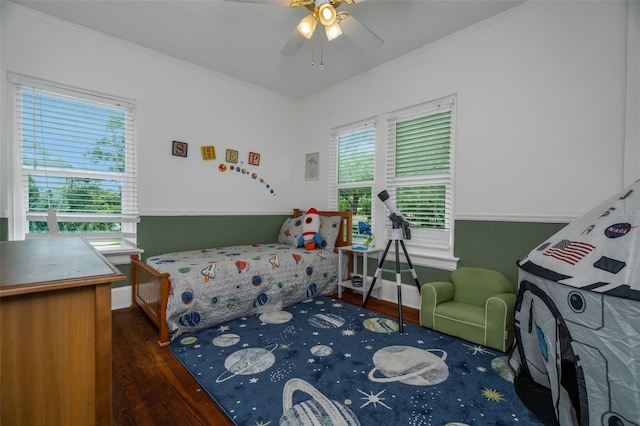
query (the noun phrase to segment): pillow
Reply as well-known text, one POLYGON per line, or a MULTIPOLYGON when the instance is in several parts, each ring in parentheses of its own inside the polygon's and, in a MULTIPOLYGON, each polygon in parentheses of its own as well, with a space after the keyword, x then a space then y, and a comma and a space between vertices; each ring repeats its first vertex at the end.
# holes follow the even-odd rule
POLYGON ((323 240, 322 244, 322 248, 332 250, 336 247, 336 241, 339 233, 342 216, 320 216, 320 228, 319 233, 323 240))
POLYGON ((303 216, 295 218, 289 218, 284 221, 281 227, 279 235, 278 242, 292 246, 297 248, 299 236, 302 236, 302 232, 303 216))
MULTIPOLYGON (((325 216, 320 216, 320 228, 319 233, 323 239, 322 248, 332 250, 334 249, 338 235, 342 218, 339 216, 333 216, 329 217, 325 216)), ((282 225, 279 234, 278 242, 292 246, 297 248, 299 238, 303 232, 302 228, 304 215, 296 218, 287 218, 282 225)))

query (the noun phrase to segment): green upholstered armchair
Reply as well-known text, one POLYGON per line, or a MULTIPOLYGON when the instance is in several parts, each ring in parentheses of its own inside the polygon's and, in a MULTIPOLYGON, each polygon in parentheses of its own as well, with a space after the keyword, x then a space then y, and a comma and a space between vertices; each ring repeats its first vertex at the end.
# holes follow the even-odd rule
POLYGON ((421 288, 420 324, 425 327, 475 343, 506 352, 512 344, 514 337, 514 313, 516 294, 512 283, 502 272, 476 267, 461 267, 451 273, 450 282, 433 282, 424 284, 421 288))

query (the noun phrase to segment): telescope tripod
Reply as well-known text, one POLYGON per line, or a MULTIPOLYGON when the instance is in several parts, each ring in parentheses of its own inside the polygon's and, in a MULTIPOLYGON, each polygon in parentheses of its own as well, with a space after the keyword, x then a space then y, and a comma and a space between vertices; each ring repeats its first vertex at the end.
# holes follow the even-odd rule
POLYGON ((403 333, 402 295, 401 282, 401 272, 410 271, 414 280, 419 293, 420 293, 420 284, 408 254, 404 243, 402 230, 394 225, 391 233, 391 237, 388 241, 382 256, 379 261, 378 265, 362 307, 366 308, 367 303, 378 278, 380 277, 383 271, 382 267, 384 263, 392 242, 395 242, 395 266, 398 307, 399 333, 403 333), (401 271, 400 266, 400 259, 399 246, 401 246, 409 268, 408 270, 401 271))

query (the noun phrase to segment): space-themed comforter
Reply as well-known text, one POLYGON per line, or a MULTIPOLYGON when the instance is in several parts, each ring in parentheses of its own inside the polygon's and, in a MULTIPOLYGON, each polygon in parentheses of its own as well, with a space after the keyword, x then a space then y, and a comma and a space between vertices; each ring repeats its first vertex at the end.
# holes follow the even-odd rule
POLYGON ((170 273, 170 289, 166 317, 172 339, 184 333, 214 326, 236 318, 280 310, 285 307, 316 296, 332 294, 335 290, 338 279, 338 254, 329 250, 308 250, 281 243, 223 247, 170 253, 148 258, 147 263, 158 271, 170 273))

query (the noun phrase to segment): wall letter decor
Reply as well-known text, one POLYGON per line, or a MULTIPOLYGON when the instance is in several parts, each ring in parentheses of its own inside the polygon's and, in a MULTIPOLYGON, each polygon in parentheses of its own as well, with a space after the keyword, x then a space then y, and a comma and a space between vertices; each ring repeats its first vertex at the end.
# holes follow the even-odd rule
POLYGON ((203 161, 204 160, 214 160, 216 159, 215 146, 201 146, 201 152, 203 161))
POLYGON ((227 149, 226 152, 226 161, 230 163, 237 163, 238 161, 238 151, 230 149, 227 149))
POLYGON ((187 157, 188 147, 188 143, 184 142, 177 141, 173 141, 172 150, 172 155, 177 156, 183 157, 187 157))
POLYGON ((248 160, 249 164, 256 166, 259 166, 260 162, 260 154, 252 152, 249 153, 249 158, 248 160))

